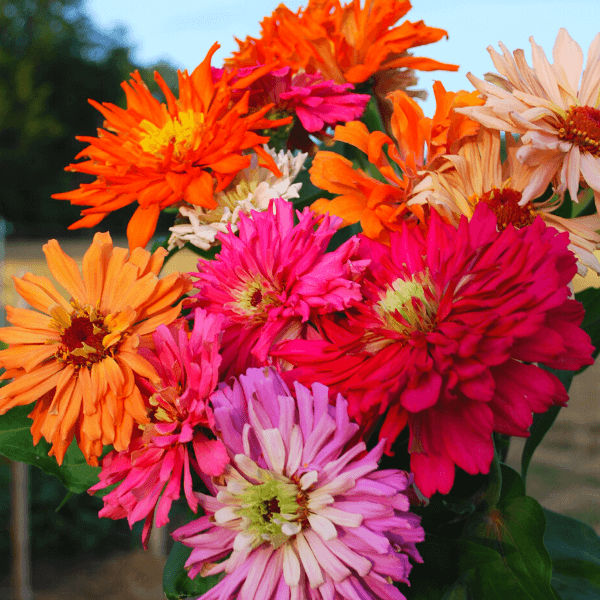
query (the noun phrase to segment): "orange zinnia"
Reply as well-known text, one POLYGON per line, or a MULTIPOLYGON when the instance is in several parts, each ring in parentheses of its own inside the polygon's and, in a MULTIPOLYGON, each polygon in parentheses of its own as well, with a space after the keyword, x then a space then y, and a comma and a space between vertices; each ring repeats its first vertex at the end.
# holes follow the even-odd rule
POLYGON ((105 129, 100 129, 97 137, 77 137, 90 145, 75 157, 88 157, 87 161, 69 165, 66 169, 95 175, 97 179, 70 192, 55 194, 53 198, 67 200, 76 205, 92 205, 82 211, 83 218, 71 225, 70 229, 95 226, 109 213, 136 201, 139 205, 128 225, 127 232, 130 249, 147 244, 153 234, 161 210, 180 201, 208 209, 217 208, 213 194, 224 189, 241 169, 249 166, 251 157, 241 154, 250 147, 264 159, 268 167, 280 176, 277 166, 259 145, 269 140, 251 130, 270 128, 289 123, 292 119, 270 120, 264 117, 272 103, 248 115, 248 93, 235 103, 230 102, 233 90, 243 89, 273 67, 269 64, 232 84, 237 72, 228 72, 214 84, 209 61, 220 45, 214 44, 205 59, 191 74, 179 72, 179 100, 175 97, 159 74, 155 72, 155 78, 165 96, 167 104, 161 103, 153 97, 137 72, 133 73, 133 79, 122 84, 127 100, 127 109, 122 109, 112 104, 90 101, 106 118, 105 129))
POLYGON ((88 463, 95 466, 105 444, 112 444, 117 451, 125 450, 129 444, 134 422, 148 423, 144 402, 136 383, 136 375, 158 381, 156 370, 137 352, 139 345, 148 341, 158 325, 171 323, 179 315, 181 304, 171 305, 192 287, 188 276, 175 273, 161 280, 157 277, 167 251, 160 247, 154 254, 137 247, 129 256, 126 248, 114 248, 109 233, 97 233, 83 260, 83 278, 74 260, 63 251, 56 240, 50 240, 43 248, 52 274, 71 296, 70 302, 65 300, 49 279, 28 273, 21 278, 14 278, 17 292, 34 308, 44 312, 6 306, 7 319, 14 327, 0 328, 0 340, 10 345, 0 353, 0 367, 7 369, 1 379, 15 378, 0 390, 0 415, 14 407, 38 401, 31 414, 34 445, 42 436, 53 445, 50 451, 60 465, 74 436, 88 463))
POLYGON ((381 131, 370 132, 362 122, 356 121, 336 127, 334 140, 349 143, 367 155, 370 170, 377 169, 385 182, 353 168, 351 161, 333 152, 319 151, 315 157, 310 172, 313 184, 332 193, 340 195, 332 200, 320 199, 312 204, 311 209, 322 214, 328 212, 344 219, 344 226, 360 221, 365 236, 388 243, 390 231, 400 230, 403 220, 423 219, 423 207, 418 204, 407 204, 426 171, 437 163, 437 159, 447 152, 455 151, 465 139, 477 134, 479 127, 478 123, 455 112, 454 108, 483 103, 477 97, 477 92, 446 92, 440 81, 434 83, 437 106, 433 119, 424 117, 422 109, 402 90, 387 95, 393 106, 390 124, 395 140, 381 131))
POLYGON ((326 79, 333 79, 338 83, 349 82, 355 84, 362 83, 378 72, 391 69, 406 68, 428 71, 440 69, 457 71, 458 66, 440 62, 428 58, 408 56, 407 49, 435 42, 448 35, 445 30, 426 26, 422 21, 414 23, 406 21, 396 28, 392 26, 411 9, 409 0, 366 0, 365 6, 361 8, 361 0, 354 0, 343 7, 339 0, 309 0, 307 7, 294 13, 282 4, 268 17, 261 22, 261 38, 247 37, 245 41, 238 40, 239 50, 233 53, 233 57, 225 61, 230 67, 252 66, 278 60, 282 66, 289 66, 295 71, 303 69, 310 73, 320 71, 326 79))

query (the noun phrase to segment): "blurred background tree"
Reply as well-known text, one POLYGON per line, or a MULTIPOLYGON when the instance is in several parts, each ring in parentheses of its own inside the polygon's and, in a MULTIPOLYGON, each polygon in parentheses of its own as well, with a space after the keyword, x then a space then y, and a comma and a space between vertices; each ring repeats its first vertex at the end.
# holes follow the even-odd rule
MULTIPOLYGON (((156 69, 176 90, 176 69, 165 62, 145 68, 134 64, 126 40, 126 31, 118 28, 108 35, 95 30, 89 18, 82 13, 82 0, 0 0, 0 163, 3 176, 0 197, 0 215, 12 225, 12 231, 19 236, 46 238, 57 233, 66 238, 66 227, 79 218, 80 207, 73 207, 67 202, 50 199, 51 194, 76 188, 80 183, 92 179, 80 174, 66 173, 64 169, 85 145, 75 139, 75 135, 94 135, 102 123, 102 115, 86 101, 90 98, 123 106, 125 98, 120 85, 137 68, 153 92, 160 95, 151 73, 156 69)), ((98 228, 116 234, 124 233, 127 220, 124 212, 105 219, 98 228)), ((89 237, 90 230, 82 230, 89 237)))

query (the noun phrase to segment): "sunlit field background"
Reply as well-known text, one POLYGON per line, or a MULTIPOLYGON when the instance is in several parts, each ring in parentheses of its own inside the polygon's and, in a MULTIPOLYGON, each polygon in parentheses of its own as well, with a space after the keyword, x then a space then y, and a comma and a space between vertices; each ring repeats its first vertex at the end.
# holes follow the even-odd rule
MULTIPOLYGON (((79 176, 62 171, 83 146, 74 135, 92 135, 101 123, 100 114, 87 103, 87 98, 123 104, 120 83, 137 67, 148 83, 155 68, 173 85, 177 68, 193 69, 204 57, 211 44, 218 40, 222 47, 212 62, 217 66, 236 47, 233 36, 259 35, 259 21, 277 6, 277 1, 223 0, 180 0, 177 4, 160 0, 0 0, 0 168, 2 175, 0 218, 4 218, 5 240, 0 237, 0 306, 18 302, 10 277, 29 271, 50 277, 41 246, 50 238, 57 238, 66 252, 80 261, 92 238, 93 230, 67 231, 67 226, 78 218, 77 208, 50 198, 50 194, 76 188, 79 176)), ((88 497, 71 497, 60 507, 66 493, 59 482, 36 469, 30 468, 32 579, 36 600, 162 600, 161 577, 166 557, 141 550, 138 529, 131 533, 126 523, 96 518, 102 501, 88 497)), ((449 39, 414 50, 414 54, 461 65, 459 73, 423 73, 417 87, 429 90, 434 79, 440 79, 449 90, 472 89, 464 74, 470 71, 479 77, 494 68, 485 47, 503 41, 511 51, 522 46, 530 56, 528 38, 532 34, 549 56, 559 27, 566 27, 586 52, 600 21, 600 11, 595 2, 457 2, 416 0, 407 18, 449 30, 449 39)), ((560 411, 557 421, 534 456, 528 476, 528 493, 550 509, 580 519, 600 531, 600 367, 596 365, 574 379, 569 407, 560 411)), ((0 524, 9 522, 10 465, 0 457, 0 524)), ((126 246, 125 225, 132 211, 125 209, 108 218, 97 230, 110 230, 118 245, 126 246)), ((194 254, 182 250, 166 267, 166 272, 195 270, 194 254)), ((11 598, 10 560, 0 560, 0 598, 11 598)), ((523 440, 513 439, 508 462, 518 470, 523 440)), ((600 277, 576 278, 575 290, 600 286, 600 277)), ((11 538, 0 535, 0 557, 10 557, 11 538)), ((435 105, 430 98, 422 104, 426 115, 431 116, 435 105)), ((169 214, 157 227, 164 234, 173 218, 169 214)), ((304 3, 291 0, 285 4, 293 11, 304 3)), ((175 515, 171 530, 179 524, 175 515)))

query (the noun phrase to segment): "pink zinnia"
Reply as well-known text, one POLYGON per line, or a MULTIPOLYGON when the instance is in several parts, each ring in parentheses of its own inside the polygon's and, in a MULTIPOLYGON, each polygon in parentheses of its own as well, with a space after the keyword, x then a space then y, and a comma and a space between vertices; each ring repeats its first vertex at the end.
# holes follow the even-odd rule
POLYGON ((309 320, 316 319, 320 315, 343 310, 361 298, 359 286, 353 279, 366 265, 365 261, 350 261, 359 243, 357 238, 352 238, 333 252, 326 253, 328 243, 342 222, 338 217, 320 217, 306 208, 303 213, 297 212, 299 223, 294 226, 294 210, 292 204, 279 198, 272 201, 267 212, 251 212, 251 217, 240 213, 239 238, 231 232, 217 236, 223 247, 214 260, 200 260, 198 264, 199 273, 194 274, 199 280, 193 284, 199 289, 195 302, 210 312, 225 315, 221 370, 226 376, 242 374, 249 367, 265 366, 271 345, 282 339, 294 339, 306 335, 309 320))
POLYGON ((569 398, 559 378, 531 363, 541 363, 556 369, 574 370, 593 363, 590 337, 579 328, 585 311, 580 303, 570 298, 568 285, 576 272, 576 259, 568 248, 569 236, 545 225, 539 216, 532 224, 517 230, 511 225, 498 233, 496 218, 486 204, 478 204, 470 221, 462 216, 458 229, 444 223, 433 210, 427 235, 406 227, 391 236, 391 247, 362 238, 359 255, 372 261, 361 285, 365 302, 348 312, 348 319, 321 323, 326 341, 285 341, 272 353, 300 367, 284 375, 302 381, 320 380, 348 398, 350 415, 367 435, 373 429, 381 414, 385 416, 380 435, 387 438, 386 452, 407 423, 410 430, 409 452, 416 485, 427 496, 451 491, 455 464, 471 474, 488 472, 494 454, 492 432, 528 437, 533 413, 545 412, 551 405, 564 405, 569 398))
POLYGON ((127 517, 130 525, 145 518, 142 539, 146 548, 156 509, 156 526, 161 527, 169 521, 168 516, 172 501, 179 498, 183 474, 185 496, 191 509, 196 513, 197 501, 192 492, 191 464, 197 473, 212 476, 220 475, 229 461, 225 447, 210 433, 215 421, 207 398, 216 388, 220 361, 219 350, 219 337, 222 318, 197 309, 194 315, 194 326, 190 335, 182 325, 178 329, 159 326, 153 336, 156 350, 139 350, 156 370, 160 378, 159 384, 143 383, 149 402, 149 415, 151 422, 143 427, 143 433, 131 442, 127 451, 119 452, 112 451, 103 460, 99 483, 89 489, 91 493, 117 483, 117 487, 103 498, 105 505, 98 516, 116 519, 127 517))
POLYGON ((383 441, 367 454, 363 441, 344 452, 344 448, 358 428, 349 422, 346 400, 338 396, 335 408, 328 403, 328 388, 315 382, 310 389, 295 383, 293 395, 274 370, 251 369, 230 387, 224 385, 213 397, 216 424, 232 458, 222 478, 213 479, 213 496, 197 494, 206 515, 176 531, 172 536, 193 549, 186 564, 190 577, 224 573, 225 577, 200 600, 271 600, 283 598, 298 600, 400 600, 405 597, 392 585, 392 580, 407 583, 411 566, 407 557, 423 562, 414 544, 425 539, 418 517, 410 512, 406 491, 411 482, 409 474, 398 470, 376 470, 383 451, 383 441))
MULTIPOLYGON (((312 74, 304 73, 292 74, 291 68, 287 66, 269 72, 253 82, 249 88, 250 94, 250 106, 262 106, 266 104, 275 103, 274 110, 297 115, 305 130, 311 133, 319 132, 336 123, 344 123, 360 118, 371 96, 367 94, 358 94, 353 92, 354 86, 350 83, 339 84, 332 80, 326 80, 320 72, 312 74)), ((242 80, 257 69, 263 69, 263 65, 240 68, 234 81, 242 80)), ((213 68, 213 79, 218 80, 224 74, 224 69, 213 68)), ((240 89, 239 94, 246 90, 240 89)))

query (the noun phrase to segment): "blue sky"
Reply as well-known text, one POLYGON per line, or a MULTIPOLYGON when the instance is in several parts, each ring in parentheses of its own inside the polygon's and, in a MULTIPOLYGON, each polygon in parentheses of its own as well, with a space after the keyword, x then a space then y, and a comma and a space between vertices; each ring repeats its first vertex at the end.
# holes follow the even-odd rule
MULTIPOLYGON (((449 39, 413 50, 415 54, 461 65, 457 73, 437 72, 420 74, 420 87, 430 90, 434 79, 440 79, 448 90, 473 89, 464 74, 470 71, 480 78, 486 72, 494 69, 486 47, 492 45, 497 49, 498 41, 502 41, 509 49, 524 48, 530 58, 529 36, 533 36, 550 57, 555 37, 560 27, 565 27, 587 55, 588 46, 598 31, 600 20, 600 4, 595 1, 529 2, 516 0, 502 3, 437 0, 414 0, 412 10, 403 18, 413 21, 424 20, 427 25, 444 28, 449 32, 449 39)), ((86 0, 84 10, 101 30, 108 34, 116 27, 124 27, 127 32, 125 40, 134 47, 134 59, 147 65, 163 58, 179 68, 191 70, 202 60, 213 43, 218 40, 222 47, 213 59, 214 66, 220 66, 223 58, 237 47, 233 37, 258 36, 260 19, 271 13, 278 4, 278 0, 178 0, 172 3, 161 0, 86 0)), ((292 11, 303 5, 304 1, 289 0, 285 3, 292 11)), ((435 103, 430 100, 423 104, 426 115, 433 112, 435 103)))

